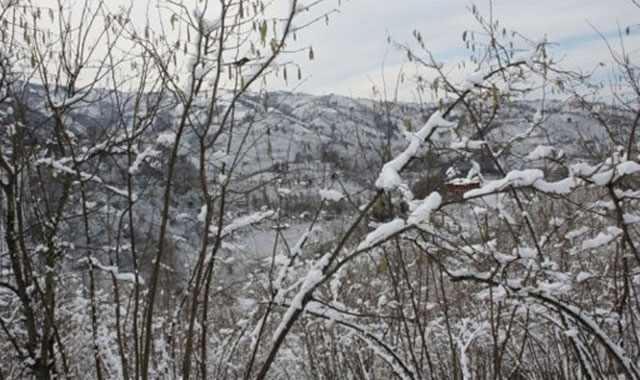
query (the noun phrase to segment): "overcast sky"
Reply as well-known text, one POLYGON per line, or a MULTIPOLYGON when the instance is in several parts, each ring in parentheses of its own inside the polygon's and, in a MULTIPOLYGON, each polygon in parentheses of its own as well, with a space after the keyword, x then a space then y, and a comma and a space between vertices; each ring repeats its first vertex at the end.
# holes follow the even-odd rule
MULTIPOLYGON (((322 20, 296 32, 297 42, 287 45, 288 48, 300 48, 312 44, 316 59, 309 61, 304 54, 279 58, 280 63, 294 61, 300 64, 305 80, 301 83, 290 79, 296 76, 289 74, 289 84, 285 84, 283 78, 269 78, 268 83, 272 88, 287 89, 321 95, 333 93, 361 97, 372 97, 372 85, 382 90, 384 77, 388 96, 393 96, 393 84, 401 69, 410 77, 416 73, 416 66, 407 62, 407 55, 387 43, 388 36, 398 43, 416 45, 411 32, 419 31, 437 60, 451 67, 468 59, 469 55, 461 38, 463 31, 480 29, 470 10, 471 3, 467 0, 322 0, 320 4, 298 15, 294 21, 294 25, 301 26, 326 12, 330 12, 328 25, 322 20)), ((475 0, 474 4, 486 19, 490 15, 508 30, 514 30, 535 41, 545 38, 550 42, 554 58, 561 61, 562 68, 589 72, 595 67, 599 67, 598 77, 604 79, 610 71, 611 61, 606 45, 596 31, 600 32, 617 48, 620 44, 618 33, 622 30, 625 48, 636 60, 640 59, 640 10, 631 0, 493 0, 491 14, 488 0, 475 0), (630 37, 623 34, 626 26, 632 26, 630 37), (597 66, 601 62, 607 63, 602 67, 597 66)), ((104 0, 112 12, 121 5, 132 4, 131 17, 143 28, 148 15, 158 3, 154 0, 104 0)), ((274 5, 276 16, 282 17, 290 8, 290 0, 273 0, 265 2, 274 5)), ((398 96, 404 100, 416 100, 410 87, 407 83, 398 96)), ((206 3, 199 0, 178 0, 194 6, 206 3)), ((217 0, 210 0, 209 13, 214 14, 217 0)), ((303 4, 316 4, 318 0, 297 0, 303 4)), ((33 0, 48 6, 50 0, 33 0)), ((459 77, 462 81, 464 73, 455 72, 459 77)), ((474 69, 468 64, 467 70, 474 69)))
MULTIPOLYGON (((299 40, 313 43, 315 61, 302 63, 303 72, 309 77, 297 90, 321 95, 331 93, 367 97, 371 96, 372 84, 381 87, 383 72, 388 85, 393 82, 401 66, 409 73, 414 69, 406 64, 406 55, 399 52, 385 42, 390 35, 396 42, 411 43, 413 30, 419 30, 438 60, 451 64, 458 62, 468 56, 460 36, 465 29, 478 30, 478 26, 469 10, 470 2, 463 0, 342 0, 339 6, 337 0, 329 0, 328 5, 337 7, 338 13, 332 15, 328 26, 321 22, 299 33, 299 40)), ((570 69, 581 68, 588 71, 600 62, 609 62, 606 47, 594 28, 618 45, 618 29, 640 23, 640 10, 629 0, 493 0, 493 17, 508 29, 516 30, 536 41, 546 36, 548 41, 558 43, 554 48, 557 58, 563 58, 562 65, 570 69)), ((625 44, 628 51, 640 50, 640 27, 636 27, 630 37, 625 37, 625 44)), ((474 2, 484 16, 489 16, 489 0, 479 0, 474 2)))

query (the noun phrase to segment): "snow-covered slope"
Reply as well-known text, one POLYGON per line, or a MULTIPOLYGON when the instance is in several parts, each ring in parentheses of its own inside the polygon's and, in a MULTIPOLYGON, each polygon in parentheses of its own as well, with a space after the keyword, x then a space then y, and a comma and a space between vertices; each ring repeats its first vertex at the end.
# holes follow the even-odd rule
MULTIPOLYGON (((234 123, 207 151, 207 170, 215 174, 224 165, 226 176, 232 176, 232 198, 227 212, 240 216, 256 209, 279 209, 282 219, 266 228, 281 228, 286 225, 300 226, 307 222, 320 201, 319 189, 336 189, 348 195, 348 199, 332 203, 327 219, 351 212, 367 198, 384 163, 406 147, 408 134, 420 128, 435 109, 434 105, 380 102, 333 95, 317 96, 305 94, 276 92, 265 95, 249 94, 241 98, 233 113, 234 123)), ((498 157, 499 166, 506 171, 528 167, 548 168, 549 162, 544 157, 562 158, 567 157, 589 160, 590 156, 606 154, 612 147, 598 145, 608 132, 577 105, 550 101, 546 103, 542 115, 538 110, 540 102, 515 103, 501 110, 493 123, 482 132, 454 114, 448 118, 455 122, 455 127, 435 133, 431 153, 413 161, 405 174, 411 186, 423 186, 427 189, 440 189, 451 166, 463 175, 477 162, 484 177, 499 176, 497 166, 481 141, 489 141, 488 146, 498 157), (460 153, 450 141, 461 136, 480 142, 475 153, 460 153)), ((94 199, 96 212, 118 214, 117 203, 105 200, 127 194, 120 185, 126 172, 135 174, 136 214, 142 230, 152 228, 161 205, 166 160, 173 141, 179 106, 159 104, 159 114, 135 141, 131 167, 126 168, 125 152, 117 153, 102 163, 100 182, 106 185, 104 199, 94 199)), ((191 128, 181 140, 172 202, 171 233, 177 244, 196 249, 191 243, 200 232, 198 216, 202 214, 203 199, 199 183, 199 150, 197 129, 191 128)), ((112 95, 96 91, 94 95, 75 104, 63 121, 69 126, 70 137, 84 151, 89 153, 110 142, 127 138, 128 127, 113 128, 114 123, 133 124, 134 115, 132 106, 125 106, 120 119, 112 95)), ((54 114, 46 111, 43 88, 28 86, 24 94, 30 109, 26 117, 36 126, 29 132, 42 148, 37 153, 46 164, 47 146, 54 132, 54 114)), ((271 249, 257 242, 251 250, 264 252, 271 249)), ((144 104, 153 104, 153 95, 149 94, 144 104)), ((96 223, 97 233, 103 228, 96 223)), ((214 119, 211 129, 217 129, 214 119)))

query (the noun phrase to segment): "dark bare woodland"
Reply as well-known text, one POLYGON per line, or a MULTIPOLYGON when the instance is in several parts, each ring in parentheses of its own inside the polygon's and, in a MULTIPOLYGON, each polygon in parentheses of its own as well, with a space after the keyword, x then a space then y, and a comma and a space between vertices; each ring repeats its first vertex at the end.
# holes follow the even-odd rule
POLYGON ((0 3, 0 230, 0 378, 76 379, 640 379, 640 144, 640 67, 624 41, 624 27, 618 40, 601 42, 614 59, 613 82, 602 85, 591 76, 561 68, 552 41, 528 39, 470 6, 477 23, 461 34, 474 68, 463 82, 455 79, 432 54, 418 30, 410 43, 389 42, 424 74, 413 79, 418 94, 436 96, 436 104, 307 96, 268 90, 270 81, 301 80, 300 60, 314 59, 313 41, 304 41, 301 31, 338 11, 324 1, 204 0, 190 6, 171 0, 158 1, 141 24, 124 8, 114 10, 101 1, 51 3, 11 0, 0 3))

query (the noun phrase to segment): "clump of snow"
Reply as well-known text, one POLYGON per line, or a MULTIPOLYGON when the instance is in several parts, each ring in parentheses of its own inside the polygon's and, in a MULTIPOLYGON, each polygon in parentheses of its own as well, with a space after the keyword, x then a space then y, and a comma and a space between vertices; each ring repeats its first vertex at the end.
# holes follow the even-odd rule
POLYGON ((588 279, 593 277, 594 276, 590 273, 582 271, 576 276, 576 280, 579 284, 580 283, 588 279))
POLYGON ((205 205, 204 204, 201 208, 200 212, 197 217, 197 220, 200 222, 205 222, 206 216, 207 206, 205 205))
POLYGON ((522 258, 529 259, 535 259, 537 255, 537 251, 530 247, 521 246, 523 247, 518 247, 513 249, 513 255, 518 256, 522 258))
POLYGON ((578 336, 578 331, 575 329, 570 329, 565 331, 564 330, 564 335, 571 338, 578 336))
POLYGON ((454 127, 455 123, 449 121, 443 118, 440 111, 436 111, 432 115, 427 122, 415 135, 421 143, 425 140, 431 135, 432 131, 439 127, 454 127))
POLYGON ((220 150, 215 152, 214 152, 211 157, 213 161, 213 164, 217 166, 225 165, 229 165, 231 164, 233 160, 233 156, 229 155, 224 150, 220 150))
POLYGON ((202 64, 198 64, 194 66, 193 73, 193 74, 196 79, 201 79, 205 78, 208 73, 212 70, 212 68, 207 66, 207 65, 202 64))
POLYGON ((371 247, 390 238, 392 236, 402 231, 407 226, 404 220, 400 218, 397 218, 391 221, 380 225, 373 231, 368 234, 363 242, 360 243, 357 250, 363 250, 371 247))
POLYGON ((619 176, 631 174, 635 173, 639 171, 640 171, 640 164, 634 161, 626 161, 617 165, 616 170, 619 176))
POLYGON ((156 142, 159 145, 167 147, 170 147, 175 143, 176 139, 176 134, 172 132, 163 132, 157 137, 156 142))
POLYGON ((148 147, 142 152, 137 155, 135 160, 129 168, 128 171, 131 174, 136 174, 139 170, 139 168, 141 164, 146 158, 151 157, 155 157, 159 155, 160 153, 159 151, 155 150, 150 147, 148 147))
POLYGON ((639 221, 640 223, 640 215, 635 214, 625 213, 623 216, 623 220, 625 224, 629 225, 638 223, 639 221))
POLYGON ((553 217, 549 220, 549 224, 554 227, 560 227, 566 221, 562 218, 558 217, 553 217))
POLYGON ((570 283, 562 281, 550 282, 544 281, 539 283, 538 284, 538 289, 547 294, 555 296, 557 295, 561 295, 565 294, 571 290, 571 286, 570 283))
POLYGON ((221 22, 220 18, 209 18, 203 17, 202 20, 202 24, 205 30, 205 33, 211 33, 209 32, 216 30, 214 29, 218 29, 221 24, 221 22))
POLYGON ((305 308, 305 298, 324 278, 324 271, 328 265, 330 260, 331 254, 327 253, 313 265, 302 282, 298 292, 294 297, 288 309, 282 318, 281 322, 273 334, 273 341, 284 331, 285 327, 293 317, 294 313, 298 310, 305 308))
MULTIPOLYGON (((114 186, 109 185, 105 185, 106 188, 116 194, 126 198, 127 196, 128 198, 129 194, 127 190, 118 188, 114 186)), ((134 193, 132 193, 132 199, 135 200, 137 199, 137 195, 134 193)))
POLYGON ((11 137, 15 135, 16 133, 16 125, 12 123, 7 126, 7 134, 11 137))
POLYGON ((569 169, 571 174, 575 176, 582 177, 588 177, 594 174, 598 169, 598 167, 589 165, 589 164, 582 162, 577 162, 579 163, 572 164, 569 169))
POLYGON ((450 145, 451 149, 455 149, 474 150, 482 149, 486 142, 482 140, 470 140, 468 137, 464 136, 462 138, 452 141, 450 145))
POLYGON ((461 174, 459 170, 454 166, 450 166, 446 171, 445 175, 447 179, 453 179, 457 177, 461 174))
POLYGON ((568 177, 564 179, 556 182, 548 182, 545 180, 541 179, 537 181, 533 184, 534 187, 542 192, 560 194, 567 194, 571 192, 573 188, 577 186, 577 182, 575 178, 571 177, 568 177))
POLYGON ((542 121, 544 116, 544 112, 542 108, 540 108, 542 107, 538 108, 535 114, 534 114, 532 122, 533 122, 534 126, 542 121))
POLYGON ((437 209, 440 205, 442 201, 441 195, 437 192, 432 192, 429 196, 419 203, 419 204, 415 209, 410 215, 408 219, 408 224, 413 225, 422 223, 426 222, 429 218, 432 212, 437 209))
POLYGON ((525 170, 515 170, 510 172, 503 178, 498 180, 488 181, 480 188, 470 190, 464 194, 464 198, 469 198, 483 196, 504 190, 510 187, 523 187, 532 186, 538 190, 546 193, 561 194, 567 194, 578 185, 579 179, 572 177, 568 177, 562 180, 555 182, 547 182, 544 178, 543 172, 538 169, 529 169, 525 170))
POLYGON ((261 212, 257 212, 253 214, 245 216, 240 217, 234 220, 229 224, 223 228, 222 232, 222 236, 227 236, 232 233, 241 228, 261 222, 275 215, 275 211, 271 210, 261 212))
POLYGON ((530 50, 526 51, 522 51, 517 53, 513 55, 511 62, 514 63, 524 62, 527 66, 532 67, 534 63, 534 60, 537 56, 537 52, 534 50, 530 50))
POLYGON ((337 201, 341 200, 344 196, 344 194, 336 190, 326 189, 321 189, 320 191, 319 189, 319 194, 322 200, 331 201, 337 201))
POLYGON ((399 173, 416 154, 422 143, 439 127, 453 127, 455 124, 446 120, 441 116, 440 111, 436 111, 429 119, 421 129, 414 134, 409 136, 410 143, 408 147, 400 154, 395 158, 384 165, 378 178, 375 184, 377 188, 389 191, 398 187, 403 183, 399 173))
POLYGON ((246 298, 242 298, 238 299, 238 305, 243 311, 247 312, 254 308, 256 304, 255 300, 250 299, 246 298))
POLYGON ((622 200, 626 198, 629 199, 640 199, 640 191, 616 189, 618 188, 614 189, 616 196, 622 200))
POLYGON ((584 226, 574 230, 573 230, 565 234, 565 238, 569 240, 571 240, 582 235, 583 235, 589 231, 590 230, 586 227, 584 226))
POLYGON ((82 99, 86 94, 84 93, 79 93, 67 98, 56 98, 52 99, 52 106, 55 108, 62 108, 64 107, 75 103, 82 99))
POLYGON ((134 273, 128 272, 119 272, 118 266, 105 266, 100 263, 97 259, 93 257, 89 257, 90 266, 91 265, 100 269, 104 271, 109 272, 118 280, 136 283, 136 282, 141 285, 145 284, 144 280, 139 276, 135 275, 134 273))
POLYGON ((262 62, 257 61, 250 65, 248 64, 241 66, 242 72, 242 78, 244 82, 245 83, 246 83, 254 79, 258 74, 262 72, 264 64, 262 62))
POLYGON ((503 179, 491 181, 487 181, 481 188, 470 190, 464 194, 464 198, 468 198, 486 195, 495 192, 503 190, 510 186, 518 187, 531 186, 537 181, 543 178, 543 172, 538 169, 528 169, 526 170, 514 170, 508 173, 503 179))
POLYGON ((76 174, 75 170, 65 165, 73 160, 70 158, 64 158, 57 160, 52 157, 48 158, 43 158, 36 160, 35 165, 37 166, 45 164, 50 166, 58 171, 63 172, 70 174, 76 174))
POLYGON ((624 232, 619 228, 614 226, 610 226, 606 228, 606 231, 601 232, 594 238, 583 241, 581 246, 582 250, 597 248, 608 244, 615 240, 619 236, 624 232))
POLYGON ((495 250, 497 246, 497 240, 493 239, 485 243, 476 244, 463 246, 459 248, 464 252, 471 255, 476 253, 483 254, 488 254, 495 250))
POLYGON ((385 165, 382 170, 376 182, 376 187, 387 190, 391 190, 396 188, 402 184, 402 180, 397 170, 390 166, 385 165))
POLYGON ((466 90, 471 89, 477 86, 482 86, 483 83, 485 79, 486 74, 483 70, 479 70, 472 73, 466 77, 463 86, 463 90, 466 90))
POLYGON ((278 188, 277 191, 278 195, 284 197, 285 197, 291 194, 292 192, 292 190, 288 188, 278 188))
POLYGON ((289 274, 294 259, 299 256, 302 252, 303 247, 306 243, 313 230, 309 230, 305 231, 295 244, 291 251, 291 258, 284 255, 277 255, 274 259, 274 265, 281 267, 273 284, 274 288, 278 291, 275 298, 276 302, 281 302, 285 292, 281 287, 283 282, 289 274))
POLYGON ((222 185, 226 185, 230 178, 229 176, 222 173, 221 173, 216 176, 216 180, 218 184, 222 185))
POLYGON ((584 178, 599 186, 604 186, 616 180, 625 175, 632 174, 640 171, 640 164, 634 161, 623 161, 614 166, 610 161, 598 166, 592 166, 586 163, 579 163, 575 164, 570 167, 570 173, 575 176, 584 178))
POLYGON ((565 153, 561 150, 556 150, 554 147, 545 145, 538 145, 534 150, 527 155, 525 159, 532 161, 546 159, 553 159, 562 157, 565 153))
POLYGON ((336 321, 345 322, 356 319, 354 315, 344 313, 333 308, 328 307, 321 303, 312 301, 307 304, 305 310, 308 312, 323 316, 331 321, 336 321))

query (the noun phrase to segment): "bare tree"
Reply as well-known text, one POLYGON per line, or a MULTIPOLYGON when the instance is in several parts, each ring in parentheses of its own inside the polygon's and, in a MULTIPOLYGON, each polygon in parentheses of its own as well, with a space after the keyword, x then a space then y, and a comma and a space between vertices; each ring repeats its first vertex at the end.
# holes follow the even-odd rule
MULTIPOLYGON (((638 186, 637 129, 639 117, 637 67, 623 46, 607 45, 622 79, 607 105, 587 75, 561 69, 547 40, 531 41, 471 7, 478 29, 463 32, 462 39, 470 51, 470 74, 461 82, 431 53, 418 30, 411 45, 394 43, 423 74, 415 78, 418 94, 434 93, 437 105, 409 105, 383 98, 369 127, 355 130, 350 162, 342 162, 337 149, 328 144, 318 147, 323 182, 314 184, 299 234, 285 231, 296 193, 287 187, 304 169, 304 159, 293 159, 292 143, 275 159, 271 133, 290 115, 276 109, 265 82, 277 77, 288 81, 298 56, 314 57, 311 47, 293 43, 297 31, 333 13, 319 1, 304 4, 238 0, 184 2, 162 1, 142 21, 132 19, 131 8, 112 9, 107 2, 86 1, 80 5, 61 0, 51 7, 16 1, 3 2, 0 20, 4 25, 0 55, 0 155, 1 214, 0 281, 1 378, 259 378, 313 378, 492 379, 640 377, 638 366, 638 186), (255 258, 241 252, 252 235, 260 235, 261 255, 255 258), (565 128, 568 115, 590 128, 565 128)), ((331 131, 334 139, 345 131, 331 131)))

